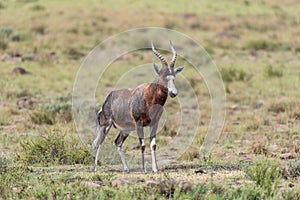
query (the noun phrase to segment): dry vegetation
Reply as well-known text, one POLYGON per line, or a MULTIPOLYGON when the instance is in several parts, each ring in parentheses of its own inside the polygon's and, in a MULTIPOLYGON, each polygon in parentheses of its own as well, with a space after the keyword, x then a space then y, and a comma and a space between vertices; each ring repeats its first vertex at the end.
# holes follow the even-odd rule
MULTIPOLYGON (((224 1, 218 3, 206 0, 188 2, 175 1, 156 4, 151 1, 76 1, 9 0, 0 2, 0 184, 0 198, 7 199, 97 199, 238 199, 300 199, 300 193, 300 91, 300 37, 300 19, 299 4, 298 0, 224 1), (91 173, 90 168, 93 158, 78 139, 72 117, 72 87, 81 62, 91 49, 108 37, 128 29, 149 26, 171 28, 187 34, 205 47, 218 66, 226 88, 227 106, 226 124, 222 135, 210 156, 202 159, 199 153, 199 147, 202 143, 207 129, 210 117, 210 97, 202 77, 196 76, 190 68, 186 67, 184 74, 200 98, 201 122, 192 146, 176 161, 169 166, 164 167, 158 174, 142 174, 135 168, 131 174, 122 173, 118 165, 112 166, 104 164, 96 173, 91 173)), ((139 65, 149 61, 148 57, 153 57, 151 52, 143 51, 131 54, 124 59, 117 60, 106 73, 101 83, 106 87, 105 91, 98 89, 96 98, 101 102, 122 73, 131 66, 139 65)), ((167 120, 165 128, 158 133, 158 148, 169 143, 176 134, 176 125, 167 120)), ((124 147, 126 151, 140 153, 136 147, 137 141, 134 137, 124 147)), ((178 103, 174 100, 167 103, 166 108, 175 114, 178 103)), ((186 64, 184 60, 179 60, 178 64, 186 64)), ((112 140, 116 132, 112 132, 112 140)))

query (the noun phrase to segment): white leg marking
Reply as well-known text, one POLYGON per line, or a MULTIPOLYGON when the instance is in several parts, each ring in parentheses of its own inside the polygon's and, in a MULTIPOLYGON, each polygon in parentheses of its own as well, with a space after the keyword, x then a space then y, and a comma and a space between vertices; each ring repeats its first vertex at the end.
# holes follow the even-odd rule
POLYGON ((145 142, 144 139, 141 139, 142 144, 140 145, 145 146, 145 142))
POLYGON ((96 172, 96 171, 98 160, 99 153, 101 148, 101 144, 100 143, 96 152, 95 160, 94 167, 93 171, 96 172))
POLYGON ((156 140, 157 139, 153 138, 150 144, 151 152, 153 150, 153 146, 156 145, 156 140))
POLYGON ((156 141, 155 138, 153 138, 150 144, 151 153, 152 161, 152 168, 153 172, 157 172, 158 171, 157 168, 156 157, 156 153, 154 149, 153 148, 154 145, 156 145, 156 141))
POLYGON ((125 157, 121 147, 117 147, 117 150, 121 158, 122 163, 125 171, 128 172, 129 172, 129 169, 125 159, 125 157))

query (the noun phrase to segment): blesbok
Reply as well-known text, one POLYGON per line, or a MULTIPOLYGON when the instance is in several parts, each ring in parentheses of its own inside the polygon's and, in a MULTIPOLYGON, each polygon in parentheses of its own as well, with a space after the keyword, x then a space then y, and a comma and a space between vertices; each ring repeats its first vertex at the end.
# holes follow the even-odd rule
POLYGON ((157 76, 153 82, 149 84, 142 84, 133 89, 121 89, 110 92, 105 101, 102 107, 97 114, 97 120, 96 137, 93 143, 94 148, 97 148, 96 153, 94 166, 93 170, 96 171, 98 158, 101 146, 112 125, 120 131, 115 141, 116 147, 121 159, 125 171, 129 172, 128 166, 125 160, 124 154, 121 147, 131 131, 136 130, 138 135, 142 154, 142 168, 144 172, 146 172, 144 155, 145 148, 144 133, 143 128, 150 125, 150 145, 152 160, 152 168, 153 172, 157 172, 156 153, 156 141, 155 139, 159 121, 163 111, 163 107, 167 99, 168 95, 173 98, 178 94, 178 92, 174 84, 175 76, 185 68, 181 66, 174 70, 177 54, 170 40, 170 46, 173 56, 169 67, 166 60, 155 48, 152 42, 151 43, 153 53, 160 59, 162 66, 160 69, 154 62, 154 69, 157 74, 157 76))

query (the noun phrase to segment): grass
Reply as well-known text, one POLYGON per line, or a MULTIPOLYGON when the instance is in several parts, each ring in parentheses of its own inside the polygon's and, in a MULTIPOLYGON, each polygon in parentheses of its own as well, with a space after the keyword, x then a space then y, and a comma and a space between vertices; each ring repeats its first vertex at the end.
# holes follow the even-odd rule
MULTIPOLYGON (((99 199, 121 198, 126 199, 300 199, 299 169, 300 119, 299 89, 300 81, 299 61, 300 39, 294 35, 300 31, 300 20, 297 1, 291 0, 287 2, 266 0, 254 2, 246 1, 226 1, 215 3, 207 0, 195 1, 188 4, 181 1, 163 2, 156 4, 149 0, 129 2, 125 0, 96 2, 92 0, 84 1, 51 1, 20 0, 0 2, 0 136, 0 199, 80 199, 84 198, 99 199), (116 165, 109 165, 109 161, 100 164, 97 173, 90 173, 93 158, 77 137, 75 126, 73 122, 71 95, 76 74, 85 56, 99 43, 109 37, 129 29, 148 26, 172 28, 188 35, 204 47, 213 58, 221 74, 226 88, 226 125, 214 149, 207 158, 202 158, 199 152, 199 146, 203 143, 211 115, 210 94, 202 77, 197 75, 186 61, 179 57, 177 64, 186 66, 183 74, 197 95, 201 114, 200 123, 192 145, 173 163, 164 168, 159 166, 160 172, 156 174, 139 172, 140 165, 132 163, 133 172, 129 174, 121 172, 120 160, 116 159, 116 165), (30 73, 25 75, 13 73, 14 67, 21 67, 30 73), (126 183, 116 186, 115 184, 119 179, 126 183), (283 154, 288 154, 291 158, 284 159, 283 154)), ((96 91, 97 105, 101 105, 108 93, 122 75, 134 66, 151 62, 157 62, 150 51, 144 50, 129 54, 115 61, 104 74, 96 91)), ((168 100, 165 107, 168 112, 166 126, 159 131, 157 141, 157 150, 161 149, 179 135, 178 124, 179 118, 177 114, 179 104, 176 99, 168 100)), ((133 132, 124 145, 125 152, 140 156, 140 151, 137 147, 138 142, 133 132)), ((179 94, 187 104, 192 104, 184 80, 176 79, 179 94)), ((103 147, 112 152, 116 151, 112 143, 118 131, 112 129, 103 147)), ((120 85, 136 85, 144 81, 143 75, 125 79, 120 85)), ((148 40, 138 39, 130 42, 137 46, 148 44, 148 40)), ((147 139, 146 155, 150 153, 147 139)))

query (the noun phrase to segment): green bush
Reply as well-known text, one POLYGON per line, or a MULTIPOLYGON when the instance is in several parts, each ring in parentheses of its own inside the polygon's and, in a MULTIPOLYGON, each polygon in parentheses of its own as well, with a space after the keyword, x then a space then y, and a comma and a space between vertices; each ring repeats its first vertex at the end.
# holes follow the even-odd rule
POLYGON ((264 190, 268 196, 274 194, 277 188, 279 180, 282 178, 280 170, 279 165, 277 162, 271 161, 267 159, 265 159, 257 162, 252 166, 247 169, 246 170, 246 174, 249 178, 255 182, 255 184, 264 190))
POLYGON ((0 37, 0 49, 2 50, 6 50, 8 47, 8 43, 5 39, 4 41, 4 38, 0 37))
POLYGON ((24 41, 26 37, 25 34, 24 34, 20 32, 14 32, 11 36, 11 40, 15 42, 17 42, 24 41))
POLYGON ((70 59, 76 60, 81 59, 84 55, 85 57, 85 53, 83 52, 81 48, 77 47, 70 47, 66 49, 65 52, 70 59))
POLYGON ((46 26, 42 24, 41 25, 37 25, 32 28, 31 30, 36 33, 39 34, 44 35, 46 31, 46 26))
POLYGON ((282 77, 283 75, 283 70, 278 68, 273 68, 270 64, 266 69, 266 73, 267 77, 271 77, 269 78, 276 77, 282 77))
POLYGON ((245 71, 241 69, 237 69, 233 67, 229 67, 231 68, 222 68, 220 72, 221 72, 221 74, 223 81, 227 82, 240 81, 245 81, 246 79, 246 73, 245 71))
POLYGON ((89 153, 87 149, 83 147, 78 139, 73 136, 68 135, 57 130, 53 130, 45 134, 33 139, 27 140, 21 143, 21 149, 17 155, 17 160, 22 163, 29 165, 35 164, 39 164, 43 166, 55 165, 64 164, 83 164, 92 162, 92 157, 89 153))
POLYGON ((69 100, 68 102, 55 103, 51 104, 47 104, 37 109, 30 114, 30 118, 33 123, 38 124, 45 124, 52 125, 58 122, 58 121, 61 122, 66 123, 72 121, 73 117, 72 110, 72 104, 69 100))
POLYGON ((266 40, 260 39, 258 40, 253 40, 248 42, 243 48, 245 50, 250 50, 254 51, 261 50, 271 51, 282 50, 290 50, 291 48, 291 47, 284 44, 274 42, 266 40))

